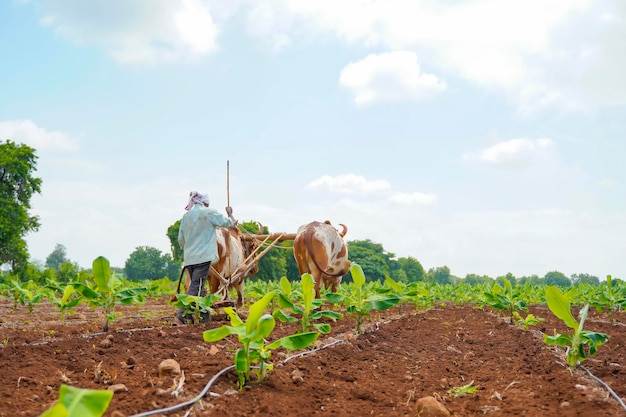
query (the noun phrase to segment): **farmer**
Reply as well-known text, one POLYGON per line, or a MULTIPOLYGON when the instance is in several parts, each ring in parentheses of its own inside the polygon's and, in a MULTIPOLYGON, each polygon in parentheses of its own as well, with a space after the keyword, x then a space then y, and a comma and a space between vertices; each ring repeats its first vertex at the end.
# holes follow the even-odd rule
MULTIPOLYGON (((178 241, 184 255, 184 262, 183 271, 186 269, 192 279, 186 294, 197 296, 204 294, 205 285, 211 263, 218 261, 218 256, 216 238, 216 226, 235 228, 238 222, 232 217, 232 208, 229 206, 225 208, 228 217, 223 216, 219 211, 209 207, 209 200, 208 195, 192 191, 181 222, 178 237, 178 241)), ((193 321, 192 314, 185 315, 184 307, 177 311, 177 321, 181 324, 186 324, 193 321)), ((209 313, 202 313, 201 323, 210 320, 209 313)))

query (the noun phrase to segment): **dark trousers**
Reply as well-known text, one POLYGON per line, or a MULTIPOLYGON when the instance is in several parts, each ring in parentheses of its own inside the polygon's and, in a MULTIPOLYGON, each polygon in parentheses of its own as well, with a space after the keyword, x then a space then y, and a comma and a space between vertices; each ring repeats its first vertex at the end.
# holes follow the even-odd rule
MULTIPOLYGON (((192 278, 187 292, 188 295, 200 296, 204 296, 206 291, 205 292, 206 282, 211 262, 200 263, 202 264, 189 265, 185 267, 192 278)), ((180 308, 176 316, 184 323, 193 322, 193 318, 192 314, 185 315, 184 308, 180 308)), ((206 321, 210 318, 208 313, 201 313, 202 317, 201 321, 206 321)))

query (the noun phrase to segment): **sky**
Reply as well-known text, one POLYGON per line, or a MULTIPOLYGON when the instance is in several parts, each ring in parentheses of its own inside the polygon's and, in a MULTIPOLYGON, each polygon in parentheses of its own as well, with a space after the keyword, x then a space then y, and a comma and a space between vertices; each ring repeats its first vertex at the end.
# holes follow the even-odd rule
POLYGON ((167 228, 182 217, 190 190, 209 194, 212 206, 221 211, 230 204, 238 221, 259 221, 272 232, 295 233, 301 224, 327 220, 348 226, 347 241, 369 239, 396 257, 415 257, 427 269, 448 266, 452 275, 543 276, 550 271, 626 278, 626 2, 619 0, 532 0, 504 2, 499 0, 102 0, 7 0, 0 3, 0 139, 33 146, 38 157, 35 175, 43 180, 42 192, 33 196, 31 213, 40 217, 41 229, 26 236, 30 257, 43 262, 59 243, 65 246, 68 258, 86 269, 97 256, 106 256, 113 266, 122 266, 137 247, 149 246, 170 254, 167 228))

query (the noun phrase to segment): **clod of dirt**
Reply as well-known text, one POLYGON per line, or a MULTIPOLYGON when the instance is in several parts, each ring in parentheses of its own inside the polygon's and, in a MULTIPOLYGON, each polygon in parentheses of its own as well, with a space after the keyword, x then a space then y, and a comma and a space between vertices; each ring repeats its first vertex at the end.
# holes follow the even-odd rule
POLYGON ((304 374, 300 371, 296 369, 292 372, 291 377, 294 383, 297 384, 303 382, 303 378, 304 374))
POLYGON ((172 359, 166 359, 159 364, 158 371, 158 376, 172 375, 176 375, 180 374, 181 369, 179 364, 176 360, 172 359))
POLYGON ((424 417, 446 417, 450 416, 450 412, 439 402, 435 398, 431 396, 427 396, 419 399, 416 403, 416 410, 417 416, 424 417))
POLYGON ((233 389, 228 389, 222 394, 227 397, 233 396, 236 396, 238 393, 238 391, 233 389))
POLYGON ((107 338, 105 338, 99 342, 99 347, 104 348, 108 348, 112 346, 112 343, 111 339, 107 338))
POLYGON ((220 352, 220 350, 217 346, 213 345, 212 344, 209 350, 209 354, 213 356, 220 352))
POLYGON ((107 390, 111 391, 115 393, 124 392, 128 392, 128 388, 123 384, 115 384, 108 387, 107 390))

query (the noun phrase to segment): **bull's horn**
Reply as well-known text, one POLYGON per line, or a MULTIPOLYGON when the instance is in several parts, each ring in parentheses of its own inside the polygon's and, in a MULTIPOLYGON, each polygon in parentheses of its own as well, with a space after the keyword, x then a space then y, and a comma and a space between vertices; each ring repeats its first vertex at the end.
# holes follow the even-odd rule
POLYGON ((342 231, 341 233, 340 231, 340 236, 343 237, 346 235, 348 227, 343 224, 339 224, 339 226, 341 226, 343 230, 342 231))
POLYGON ((264 228, 263 224, 258 221, 256 222, 257 224, 259 229, 258 230, 258 234, 264 234, 264 228))

